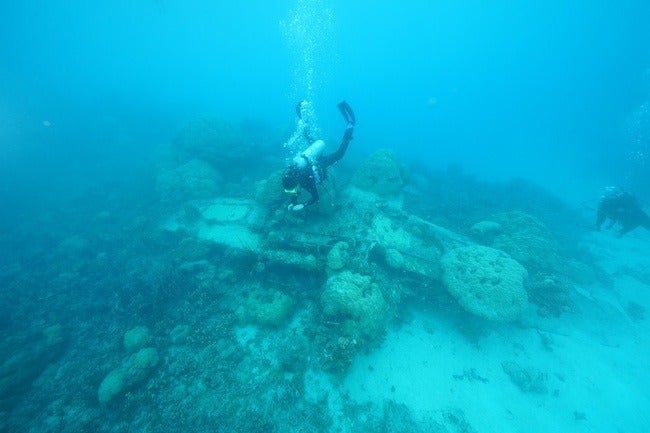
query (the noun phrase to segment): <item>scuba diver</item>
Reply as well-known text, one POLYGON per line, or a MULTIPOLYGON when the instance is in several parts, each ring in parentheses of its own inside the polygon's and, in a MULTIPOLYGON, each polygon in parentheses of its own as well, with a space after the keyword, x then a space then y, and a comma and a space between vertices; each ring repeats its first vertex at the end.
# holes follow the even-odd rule
POLYGON ((640 226, 650 230, 650 216, 646 214, 632 194, 623 191, 619 188, 615 187, 607 187, 598 205, 596 223, 596 229, 599 231, 604 222, 608 222, 606 228, 610 229, 615 226, 619 226, 619 237, 640 226))
POLYGON ((354 113, 346 101, 339 102, 338 107, 346 122, 346 126, 341 143, 336 151, 330 154, 322 154, 325 144, 323 140, 315 140, 311 137, 308 125, 303 122, 303 116, 309 103, 307 101, 303 101, 296 106, 296 111, 298 116, 299 132, 309 144, 308 148, 295 157, 285 171, 282 178, 282 185, 286 193, 291 195, 291 202, 287 209, 293 211, 299 211, 319 201, 319 195, 316 187, 327 178, 327 168, 332 165, 343 157, 353 136, 353 131, 356 121, 354 113), (298 196, 302 186, 310 195, 309 199, 303 203, 298 203, 298 196))

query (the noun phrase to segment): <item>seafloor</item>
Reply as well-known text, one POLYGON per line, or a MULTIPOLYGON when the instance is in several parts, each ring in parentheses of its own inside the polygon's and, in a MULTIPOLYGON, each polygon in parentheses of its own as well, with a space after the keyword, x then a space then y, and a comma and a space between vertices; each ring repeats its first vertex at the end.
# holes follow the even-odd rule
POLYGON ((171 144, 152 155, 146 169, 107 183, 89 181, 82 193, 39 196, 28 210, 6 209, 5 229, 0 235, 0 430, 8 432, 500 432, 642 432, 650 429, 650 375, 647 371, 650 325, 646 314, 650 299, 650 234, 638 230, 622 238, 591 229, 593 208, 569 204, 527 181, 481 182, 455 166, 441 171, 403 161, 390 150, 379 150, 356 161, 351 155, 330 171, 318 205, 299 213, 289 212, 278 181, 287 156, 278 151, 281 134, 258 122, 233 123, 205 118, 186 125, 171 144))

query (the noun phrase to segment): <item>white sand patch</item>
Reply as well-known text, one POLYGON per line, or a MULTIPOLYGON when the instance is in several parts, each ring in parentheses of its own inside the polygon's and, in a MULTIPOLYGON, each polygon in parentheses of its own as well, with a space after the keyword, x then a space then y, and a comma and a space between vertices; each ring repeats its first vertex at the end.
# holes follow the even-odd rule
POLYGON ((356 361, 344 385, 355 401, 380 403, 389 399, 407 405, 420 420, 430 416, 445 424, 444 412, 462 409, 466 419, 477 432, 586 431, 594 432, 639 431, 639 426, 650 426, 646 408, 650 407, 645 366, 638 362, 641 348, 636 340, 626 340, 618 347, 605 346, 595 339, 576 331, 570 331, 571 323, 564 323, 567 335, 551 334, 553 351, 549 351, 542 346, 538 330, 500 327, 481 339, 478 347, 465 339, 445 320, 421 313, 409 324, 389 334, 381 349, 356 361), (543 394, 524 393, 506 376, 501 364, 505 361, 513 361, 525 368, 530 368, 543 373, 548 392, 543 394), (644 375, 644 380, 639 381, 638 375, 644 375))
POLYGON ((619 238, 614 232, 608 231, 593 232, 584 240, 583 247, 594 255, 598 260, 599 265, 603 267, 608 273, 615 277, 621 274, 641 274, 647 276, 650 280, 650 231, 639 228, 619 238))

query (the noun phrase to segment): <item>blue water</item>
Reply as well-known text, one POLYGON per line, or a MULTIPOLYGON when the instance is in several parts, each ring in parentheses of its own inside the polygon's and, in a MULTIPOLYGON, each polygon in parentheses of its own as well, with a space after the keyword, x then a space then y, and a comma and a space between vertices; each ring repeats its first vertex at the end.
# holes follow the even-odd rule
MULTIPOLYGON (((283 426, 240 387, 242 371, 269 366, 252 355, 260 347, 247 345, 234 313, 238 306, 232 291, 214 288, 262 284, 249 274, 256 261, 214 247, 182 249, 196 231, 161 235, 164 221, 196 199, 211 200, 206 183, 177 190, 172 200, 160 177, 196 157, 215 169, 214 197, 241 200, 254 199, 256 188, 293 155, 283 144, 295 129, 295 104, 305 98, 313 104, 314 130, 330 144, 339 141, 344 125, 335 104, 346 99, 358 117, 355 139, 341 164, 340 187, 344 189, 357 168, 378 149, 390 149, 414 175, 405 183, 403 210, 468 236, 471 224, 497 212, 523 210, 544 221, 571 258, 602 270, 596 281, 574 280, 568 285, 619 288, 620 257, 646 255, 647 231, 634 231, 629 252, 617 237, 590 233, 594 209, 604 186, 618 185, 637 196, 642 206, 650 204, 650 2, 638 0, 620 1, 527 2, 462 0, 379 2, 308 0, 225 2, 163 0, 74 2, 25 0, 0 4, 0 273, 2 350, 0 384, 0 429, 7 431, 173 431, 184 427, 214 429, 221 419, 224 431, 363 431, 327 417, 283 426), (99 380, 122 360, 122 334, 137 325, 149 326, 161 358, 155 370, 111 407, 97 403, 99 380), (245 158, 223 163, 178 147, 176 139, 188 123, 208 115, 248 126, 236 146, 255 146, 245 158), (62 325, 68 343, 54 356, 27 362, 25 352, 45 327, 62 325), (196 372, 216 343, 220 354, 235 343, 245 348, 242 355, 223 355, 228 386, 219 387, 196 372), (189 283, 171 271, 189 263, 222 260, 233 269, 195 271, 205 284, 189 283), (197 400, 181 400, 178 381, 188 395, 218 400, 232 394, 245 406, 192 412, 197 400), (182 349, 165 349, 170 329, 188 322, 198 336, 182 349), (239 425, 253 414, 269 421, 239 425), (51 381, 62 383, 55 396, 44 396, 42 390, 58 389, 51 381), (156 420, 136 414, 143 404, 156 420), (607 256, 609 242, 616 246, 616 257, 607 256), (167 404, 178 412, 160 412, 167 404), (160 397, 174 388, 179 395, 160 397)), ((328 274, 288 276, 280 269, 261 279, 287 280, 297 311, 313 311, 320 298, 297 291, 298 281, 313 281, 319 290, 328 274)), ((467 421, 450 422, 451 415, 438 418, 440 431, 524 431, 508 418, 495 428, 473 424, 470 413, 467 421)), ((625 297, 619 309, 629 312, 633 326, 646 326, 647 299, 625 297)), ((272 209, 269 226, 253 228, 256 234, 279 228, 295 232, 296 225, 281 226, 285 204, 272 209)), ((321 402, 318 397, 288 398, 282 401, 313 415, 321 402)), ((577 431, 583 431, 594 409, 573 408, 577 431)), ((315 338, 300 342, 305 358, 315 358, 322 342, 315 338)), ((338 402, 327 407, 359 417, 364 407, 360 400, 343 409, 338 402)), ((644 263, 633 277, 648 290, 650 276, 644 263)), ((386 431, 409 431, 408 422, 399 430, 385 416, 377 421, 386 431)), ((649 425, 633 425, 625 416, 619 431, 646 431, 649 425)), ((309 232, 308 214, 298 228, 309 232)), ((624 363, 634 355, 626 353, 614 358, 624 363)), ((269 394, 266 381, 254 391, 269 394)), ((327 226, 327 214, 314 217, 327 226)))
POLYGON ((338 120, 333 104, 344 97, 354 102, 363 120, 365 148, 372 149, 388 142, 405 154, 421 156, 439 166, 455 161, 485 176, 533 174, 537 180, 557 186, 576 176, 590 178, 596 183, 622 183, 630 149, 624 133, 624 121, 647 99, 650 32, 645 24, 650 7, 644 2, 514 5, 509 2, 421 2, 408 6, 346 2, 254 2, 244 7, 234 4, 190 2, 154 1, 141 3, 115 2, 79 5, 31 2, 2 6, 2 140, 11 150, 3 146, 3 174, 10 160, 38 162, 45 152, 53 152, 49 160, 65 153, 70 164, 79 155, 86 156, 81 165, 93 164, 106 153, 125 160, 124 153, 139 152, 146 143, 127 151, 114 142, 94 145, 87 140, 88 132, 106 136, 99 119, 103 116, 114 118, 125 134, 154 141, 171 136, 184 120, 205 113, 258 117, 282 126, 291 122, 293 101, 307 93, 307 84, 291 72, 304 66, 305 44, 313 43, 314 95, 322 120, 328 127, 338 120), (291 20, 291 10, 313 8, 304 21, 305 30, 286 35, 279 22, 291 20), (42 119, 55 125, 49 136, 39 136, 42 119), (319 29, 314 16, 330 12, 329 22, 319 29), (291 45, 289 38, 307 39, 291 45), (547 165, 556 167, 551 176, 547 165))

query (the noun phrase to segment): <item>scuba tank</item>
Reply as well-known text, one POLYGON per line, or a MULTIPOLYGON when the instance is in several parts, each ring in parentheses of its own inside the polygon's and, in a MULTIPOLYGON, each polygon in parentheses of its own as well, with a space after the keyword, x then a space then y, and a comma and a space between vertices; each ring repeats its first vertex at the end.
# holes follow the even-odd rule
POLYGON ((317 159, 321 154, 325 146, 324 140, 316 140, 304 151, 298 155, 293 158, 293 161, 296 166, 301 169, 305 168, 309 164, 314 166, 317 159))

